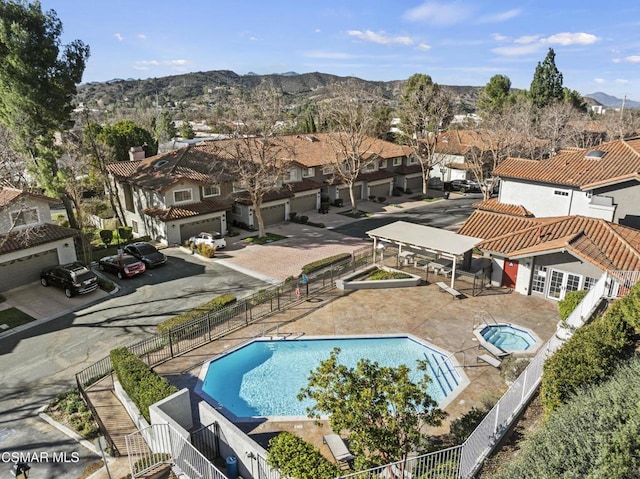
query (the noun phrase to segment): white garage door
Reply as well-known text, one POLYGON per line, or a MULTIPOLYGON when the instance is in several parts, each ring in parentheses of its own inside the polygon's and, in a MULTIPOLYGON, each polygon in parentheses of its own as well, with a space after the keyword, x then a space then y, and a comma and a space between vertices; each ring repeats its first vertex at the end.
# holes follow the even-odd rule
POLYGON ((386 184, 375 185, 370 187, 369 190, 369 195, 373 195, 377 197, 383 197, 387 198, 389 195, 389 187, 390 189, 389 183, 384 183, 386 184))
POLYGON ((209 232, 213 233, 217 232, 224 234, 221 230, 221 221, 220 217, 215 217, 202 220, 187 224, 180 225, 181 243, 183 243, 191 237, 201 232, 209 232))
MULTIPOLYGON (((339 192, 339 198, 343 199, 345 205, 349 204, 350 201, 349 190, 348 188, 341 188, 339 192)), ((356 201, 362 199, 362 186, 358 185, 353 187, 354 197, 356 201)))
MULTIPOLYGON (((285 204, 270 206, 264 207, 261 209, 263 221, 265 226, 278 223, 285 221, 285 204)), ((257 227, 257 222, 255 222, 255 226, 257 227)))
POLYGON ((4 291, 18 287, 39 280, 41 270, 47 267, 57 265, 59 260, 55 248, 47 251, 31 255, 15 260, 3 263, 0 263, 0 291, 4 291))

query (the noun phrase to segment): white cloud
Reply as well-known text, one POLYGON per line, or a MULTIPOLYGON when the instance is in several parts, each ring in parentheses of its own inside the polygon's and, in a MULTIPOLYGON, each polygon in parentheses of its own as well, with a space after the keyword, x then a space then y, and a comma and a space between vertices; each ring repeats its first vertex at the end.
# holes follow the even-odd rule
POLYGON ((626 61, 633 63, 640 63, 640 55, 633 55, 625 58, 626 61))
POLYGON ((429 1, 417 7, 407 10, 402 17, 406 20, 425 23, 436 26, 445 26, 457 24, 463 22, 471 16, 472 10, 458 1, 447 3, 429 2, 429 1))
POLYGON ((541 45, 538 43, 529 43, 531 44, 508 46, 498 47, 491 50, 494 54, 495 53, 499 55, 512 57, 513 56, 517 56, 528 55, 533 53, 537 53, 541 48, 541 45))
POLYGON ((431 49, 432 47, 429 45, 425 43, 420 43, 417 47, 418 50, 427 51, 431 49))
POLYGON ((124 39, 124 37, 119 33, 115 33, 113 36, 119 41, 123 41, 124 39))
POLYGON ((528 35, 524 36, 521 36, 514 40, 514 43, 519 44, 528 44, 536 42, 539 38, 539 36, 537 35, 528 35))
POLYGON ((353 58, 353 56, 349 54, 342 52, 315 51, 305 52, 304 56, 308 58, 327 59, 338 59, 340 60, 353 58))
POLYGON ((414 43, 410 37, 406 36, 389 36, 386 32, 382 31, 376 33, 370 30, 363 31, 357 30, 348 30, 348 35, 358 38, 362 40, 385 45, 393 44, 410 45, 414 43))
POLYGON ((494 33, 493 35, 492 33, 492 37, 495 41, 502 42, 508 40, 509 37, 506 36, 498 33, 494 33))
POLYGON ((319 33, 322 31, 318 28, 316 28, 315 31, 315 33, 319 33))
POLYGON ((628 80, 624 79, 617 79, 616 78, 615 83, 620 84, 628 84, 629 82, 628 80))
POLYGON ((618 64, 616 63, 621 63, 622 59, 618 58, 613 58, 612 61, 613 63, 618 64))
POLYGON ((565 46, 572 45, 587 45, 595 43, 601 40, 595 35, 582 32, 570 33, 572 32, 562 32, 550 36, 541 40, 541 42, 549 44, 556 44, 565 46))
POLYGON ((484 15, 479 18, 478 21, 480 23, 497 23, 506 21, 514 18, 520 15, 521 11, 520 9, 513 9, 504 12, 484 15))
POLYGON ((604 84, 606 82, 605 79, 601 78, 596 78, 595 77, 594 82, 600 84, 604 84))
POLYGON ((178 59, 174 60, 168 60, 164 61, 152 60, 143 60, 135 62, 134 68, 140 70, 146 70, 150 67, 169 67, 175 70, 180 70, 185 67, 192 64, 192 62, 188 60, 182 59, 178 59))
POLYGON ((137 34, 137 38, 144 40, 148 37, 144 34, 142 33, 138 33, 140 34, 137 34))

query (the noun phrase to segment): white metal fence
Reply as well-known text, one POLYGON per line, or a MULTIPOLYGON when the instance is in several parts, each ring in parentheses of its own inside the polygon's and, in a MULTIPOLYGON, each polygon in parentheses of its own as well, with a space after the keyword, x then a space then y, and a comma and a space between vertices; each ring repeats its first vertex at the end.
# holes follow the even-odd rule
POLYGON ((203 455, 173 428, 168 424, 154 424, 125 437, 132 478, 142 477, 147 473, 165 464, 174 465, 187 476, 191 478, 214 479, 227 479, 225 475, 219 470, 203 455))

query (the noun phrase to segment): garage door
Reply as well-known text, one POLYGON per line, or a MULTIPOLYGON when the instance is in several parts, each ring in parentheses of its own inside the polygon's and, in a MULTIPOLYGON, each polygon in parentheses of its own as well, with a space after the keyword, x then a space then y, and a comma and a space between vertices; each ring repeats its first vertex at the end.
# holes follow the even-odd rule
POLYGON ((4 291, 39 280, 41 270, 49 266, 53 266, 58 264, 58 256, 55 248, 47 251, 31 255, 12 261, 0 263, 0 291, 4 291))
POLYGON ((315 194, 292 198, 291 203, 291 211, 294 212, 299 213, 307 211, 316 210, 317 208, 317 195, 315 194))
POLYGON ((370 187, 369 190, 369 195, 373 195, 377 197, 387 197, 391 194, 389 193, 390 187, 389 183, 384 183, 386 184, 375 185, 370 187))
POLYGON ((422 191, 422 178, 420 177, 417 177, 413 178, 408 178, 407 181, 407 188, 413 192, 414 193, 421 193, 422 191))
POLYGON ((181 242, 183 243, 190 237, 202 232, 218 232, 222 234, 221 227, 221 217, 215 217, 202 220, 195 222, 180 225, 181 242))
MULTIPOLYGON (((339 198, 343 199, 345 205, 350 203, 349 189, 347 188, 341 188, 339 191, 339 198)), ((362 188, 361 184, 353 187, 354 197, 356 201, 362 199, 362 188)))
MULTIPOLYGON (((263 221, 265 226, 278 223, 285 221, 285 204, 270 206, 264 207, 261 209, 263 221)), ((257 221, 255 225, 257 228, 257 221)))

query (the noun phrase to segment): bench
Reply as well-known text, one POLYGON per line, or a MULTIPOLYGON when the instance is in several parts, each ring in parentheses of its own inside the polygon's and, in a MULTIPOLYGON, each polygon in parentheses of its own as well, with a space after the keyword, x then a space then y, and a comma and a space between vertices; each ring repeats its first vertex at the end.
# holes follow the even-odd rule
POLYGON ((436 284, 441 290, 450 294, 456 299, 460 299, 464 297, 464 295, 456 290, 450 287, 443 282, 437 282, 436 284))
POLYGON ((498 358, 503 358, 501 357, 509 356, 511 353, 504 350, 488 342, 484 342, 480 344, 479 343, 479 348, 483 348, 493 355, 494 356, 498 358))
POLYGON ((339 435, 334 433, 335 434, 323 435, 323 443, 327 445, 334 458, 343 467, 345 464, 349 468, 355 457, 348 449, 344 441, 339 435))
POLYGON ((501 360, 487 354, 482 354, 477 357, 477 361, 482 361, 487 363, 496 368, 499 368, 501 365, 501 360))

